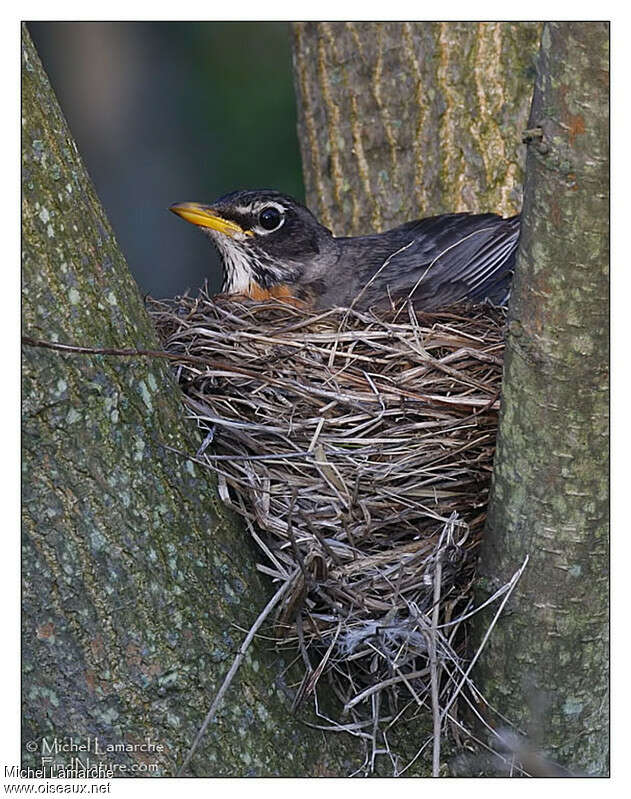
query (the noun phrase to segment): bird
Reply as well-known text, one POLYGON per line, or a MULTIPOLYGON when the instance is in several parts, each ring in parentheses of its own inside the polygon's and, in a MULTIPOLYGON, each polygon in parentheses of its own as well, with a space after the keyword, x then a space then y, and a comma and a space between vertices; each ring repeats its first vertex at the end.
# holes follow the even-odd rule
POLYGON ((239 190, 226 194, 211 204, 184 202, 171 205, 169 210, 206 233, 219 252, 223 269, 222 294, 245 296, 254 300, 278 299, 317 310, 339 307, 351 307, 360 310, 384 306, 394 307, 398 300, 409 300, 421 311, 435 311, 454 304, 487 302, 497 306, 506 304, 509 298, 520 227, 520 215, 504 218, 498 214, 448 213, 414 220, 384 232, 352 237, 336 237, 303 205, 289 195, 273 190, 239 190))

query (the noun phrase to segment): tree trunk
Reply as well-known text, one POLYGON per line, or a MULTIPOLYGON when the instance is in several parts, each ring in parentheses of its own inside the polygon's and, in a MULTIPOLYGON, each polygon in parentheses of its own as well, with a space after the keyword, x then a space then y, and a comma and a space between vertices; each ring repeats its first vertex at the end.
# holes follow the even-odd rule
POLYGON ((384 230, 411 219, 452 211, 491 211, 509 215, 520 211, 524 150, 521 139, 531 101, 535 59, 541 27, 539 23, 427 23, 308 23, 293 24, 295 85, 298 98, 298 124, 308 205, 336 235, 355 235, 384 230))
MULTIPOLYGON (((44 756, 68 767, 74 757, 127 776, 172 775, 187 751, 247 629, 264 606, 271 590, 257 574, 248 538, 218 502, 214 480, 183 453, 194 453, 199 443, 184 421, 178 390, 162 360, 65 354, 27 345, 23 353, 23 766, 38 769, 44 756), (100 747, 127 745, 127 751, 100 754, 94 749, 100 747)), ((23 333, 33 338, 98 347, 159 348, 154 332, 25 28, 23 32, 23 333)), ((346 774, 346 759, 357 760, 358 752, 339 735, 333 752, 320 732, 310 731, 291 715, 281 663, 267 644, 253 647, 191 766, 193 773, 205 776, 346 774)))
POLYGON ((546 755, 572 771, 603 776, 608 770, 608 141, 608 25, 604 23, 546 23, 543 34, 529 128, 541 127, 543 140, 534 139, 528 153, 521 244, 509 318, 500 426, 488 527, 481 558, 485 594, 506 581, 528 554, 530 561, 510 603, 510 614, 500 618, 484 654, 477 680, 488 701, 529 735, 546 755))

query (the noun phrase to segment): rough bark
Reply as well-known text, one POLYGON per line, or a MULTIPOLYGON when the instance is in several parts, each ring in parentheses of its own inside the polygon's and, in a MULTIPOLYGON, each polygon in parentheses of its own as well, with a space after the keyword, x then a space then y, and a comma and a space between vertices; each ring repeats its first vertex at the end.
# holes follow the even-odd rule
POLYGON ((298 123, 308 204, 337 235, 354 235, 385 229, 414 218, 452 211, 493 211, 508 215, 520 210, 524 152, 521 137, 531 104, 534 67, 541 27, 539 23, 437 23, 312 22, 293 24, 295 85, 298 99, 298 123))
POLYGON ((529 128, 540 127, 544 136, 528 148, 521 247, 510 310, 499 435, 488 527, 481 560, 485 593, 507 580, 528 553, 531 560, 510 604, 510 610, 495 630, 478 672, 478 681, 489 702, 529 735, 546 755, 575 772, 604 776, 608 767, 608 64, 608 26, 606 22, 545 24, 529 128))
MULTIPOLYGON (((187 430, 175 384, 162 361, 104 356, 68 355, 28 346, 23 349, 23 765, 35 768, 42 765, 43 745, 91 745, 91 750, 58 752, 53 760, 68 765, 72 756, 115 768, 115 774, 147 776, 173 774, 192 741, 244 635, 271 593, 257 573, 247 537, 220 505, 212 478, 181 453, 194 453, 199 444, 193 431, 187 430), (94 750, 96 737, 100 746, 153 742, 162 750, 98 754, 94 750)), ((97 347, 158 348, 154 332, 25 28, 23 32, 23 333, 36 338, 97 347)), ((320 732, 310 731, 291 715, 281 661, 267 645, 254 645, 192 764, 193 773, 207 776, 345 774, 358 753, 337 736, 333 753, 320 732)))

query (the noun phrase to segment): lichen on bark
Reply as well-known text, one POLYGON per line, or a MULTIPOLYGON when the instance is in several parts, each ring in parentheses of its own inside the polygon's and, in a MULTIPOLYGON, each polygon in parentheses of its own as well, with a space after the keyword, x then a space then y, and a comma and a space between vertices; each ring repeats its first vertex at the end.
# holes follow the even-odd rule
POLYGON ((524 150, 521 140, 532 96, 534 64, 541 27, 540 23, 510 22, 310 22, 293 24, 294 77, 298 102, 298 126, 308 204, 337 235, 357 235, 385 229, 418 217, 456 211, 490 211, 509 215, 520 211, 524 150))
MULTIPOLYGON (((214 480, 187 456, 199 447, 198 434, 187 427, 176 385, 163 361, 107 356, 70 355, 25 345, 23 349, 23 614, 22 618, 23 766, 40 767, 44 744, 83 745, 92 740, 92 751, 77 754, 115 767, 121 776, 173 775, 187 751, 247 629, 264 606, 272 590, 258 574, 247 535, 218 501, 214 480), (95 738, 103 746, 141 746, 147 739, 163 748, 149 753, 139 749, 94 757, 95 738)), ((23 245, 22 333, 34 338, 93 347, 159 348, 150 322, 25 27, 22 41, 23 245)), ((291 714, 287 688, 293 674, 267 644, 255 643, 192 763, 193 774, 208 776, 347 774, 360 755, 356 746, 343 735, 330 739, 302 724, 291 714)), ((52 753, 56 762, 68 764, 72 751, 52 753)))
POLYGON ((608 24, 594 23, 545 23, 529 129, 541 128, 543 139, 533 139, 528 155, 521 242, 509 318, 500 424, 488 525, 481 558, 482 598, 509 578, 528 553, 530 562, 509 606, 509 614, 496 626, 477 676, 488 701, 529 735, 547 756, 579 774, 606 775, 608 768, 608 229, 608 24))

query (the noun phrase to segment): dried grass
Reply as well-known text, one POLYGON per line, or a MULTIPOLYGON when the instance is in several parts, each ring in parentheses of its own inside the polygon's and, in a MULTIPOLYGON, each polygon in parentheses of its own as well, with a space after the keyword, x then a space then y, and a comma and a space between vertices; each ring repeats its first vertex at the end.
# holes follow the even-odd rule
POLYGON ((456 729, 455 697, 468 681, 464 617, 471 613, 475 558, 485 517, 495 444, 503 352, 504 310, 485 306, 421 314, 410 308, 378 316, 347 309, 316 314, 278 303, 241 303, 199 295, 170 302, 150 301, 149 307, 166 350, 177 357, 176 370, 190 416, 204 430, 205 440, 195 458, 218 474, 221 495, 245 520, 264 557, 259 570, 287 586, 275 620, 275 635, 282 646, 298 647, 304 664, 304 679, 296 691, 295 706, 315 692, 318 681, 325 674, 346 713, 345 722, 328 722, 324 727, 356 734, 367 743, 365 770, 371 770, 379 753, 392 758, 394 773, 405 772, 387 743, 389 731, 410 704, 434 717, 433 746, 434 774, 440 766, 440 736, 448 721, 456 729))

